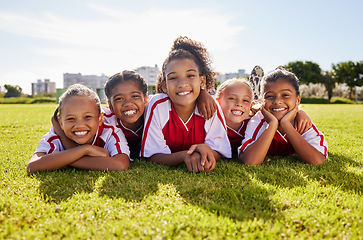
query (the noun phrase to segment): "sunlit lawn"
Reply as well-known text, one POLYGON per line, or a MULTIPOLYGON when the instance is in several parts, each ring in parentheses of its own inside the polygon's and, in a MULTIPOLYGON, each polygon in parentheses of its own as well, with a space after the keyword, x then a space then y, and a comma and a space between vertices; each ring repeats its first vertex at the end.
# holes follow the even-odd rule
POLYGON ((268 158, 262 166, 243 166, 236 160, 221 160, 213 172, 195 174, 187 172, 186 167, 182 166, 176 168, 157 165, 140 160, 133 162, 130 169, 124 172, 101 172, 70 169, 32 174, 26 172, 25 167, 39 140, 50 129, 50 119, 56 105, 0 105, 0 157, 0 239, 113 239, 242 239, 268 238, 273 239, 290 238, 299 239, 363 239, 363 199, 362 195, 363 185, 363 105, 307 105, 303 108, 324 134, 329 145, 329 157, 323 166, 313 166, 301 163, 296 156, 268 158))

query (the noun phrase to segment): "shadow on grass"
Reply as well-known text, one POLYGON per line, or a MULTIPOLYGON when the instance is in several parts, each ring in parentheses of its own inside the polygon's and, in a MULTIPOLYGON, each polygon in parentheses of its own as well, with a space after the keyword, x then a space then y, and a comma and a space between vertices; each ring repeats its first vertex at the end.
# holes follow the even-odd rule
POLYGON ((275 219, 281 217, 276 205, 269 197, 270 193, 269 190, 257 185, 252 181, 249 173, 244 171, 240 164, 232 160, 223 160, 213 172, 207 173, 189 173, 185 166, 175 167, 171 167, 158 165, 140 160, 136 160, 133 164, 131 169, 121 174, 113 173, 109 172, 102 182, 100 194, 111 198, 122 198, 128 201, 134 201, 141 202, 144 198, 157 193, 159 184, 167 184, 175 187, 184 201, 203 208, 215 214, 229 217, 238 220, 252 219, 256 218, 271 219, 275 219))
POLYGON ((334 154, 330 154, 329 158, 323 166, 314 166, 302 163, 296 156, 282 157, 273 157, 260 166, 248 166, 242 165, 236 160, 223 160, 218 163, 216 169, 209 173, 189 173, 184 165, 177 167, 171 167, 158 165, 138 159, 131 164, 131 169, 123 172, 101 172, 70 169, 30 174, 40 180, 39 190, 47 200, 54 202, 62 202, 78 193, 93 193, 98 178, 102 177, 97 187, 100 196, 104 196, 113 199, 121 198, 133 202, 142 202, 144 198, 157 193, 160 184, 166 184, 173 185, 185 201, 219 215, 225 216, 240 221, 257 218, 267 220, 283 218, 281 203, 274 202, 270 197, 282 188, 306 187, 311 181, 318 181, 322 186, 327 185, 338 187, 344 191, 362 192, 362 176, 353 172, 349 168, 361 168, 363 164, 351 157, 334 154))
POLYGON ((297 156, 291 156, 281 159, 281 157, 273 157, 270 162, 261 166, 263 169, 255 172, 255 177, 261 181, 270 184, 286 188, 290 188, 298 186, 304 186, 310 182, 308 181, 318 181, 323 186, 330 185, 338 188, 344 191, 352 191, 358 193, 363 193, 363 179, 361 174, 358 174, 348 168, 358 168, 362 169, 363 165, 363 162, 359 162, 358 156, 346 156, 338 154, 330 153, 329 157, 322 166, 316 166, 302 163, 297 156), (356 157, 358 161, 354 160, 356 157))
POLYGON ((45 201, 59 203, 66 200, 70 198, 75 194, 84 192, 89 193, 93 192, 95 183, 99 177, 102 172, 80 170, 71 168, 59 170, 39 172, 35 173, 29 173, 29 176, 37 178, 40 182, 39 190, 43 197, 45 201))

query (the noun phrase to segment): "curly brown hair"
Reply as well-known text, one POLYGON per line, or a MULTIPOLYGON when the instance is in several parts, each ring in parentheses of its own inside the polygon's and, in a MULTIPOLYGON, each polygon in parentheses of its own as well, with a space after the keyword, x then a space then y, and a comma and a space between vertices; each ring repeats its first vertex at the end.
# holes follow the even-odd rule
POLYGON ((158 76, 156 85, 156 89, 157 93, 165 93, 162 88, 162 82, 166 82, 165 73, 167 64, 173 60, 180 59, 190 59, 194 61, 198 67, 200 76, 206 76, 206 90, 211 90, 214 88, 215 78, 215 73, 211 67, 211 60, 208 53, 206 48, 204 47, 202 43, 192 40, 187 37, 180 36, 175 40, 173 45, 168 55, 163 64, 162 70, 158 76))

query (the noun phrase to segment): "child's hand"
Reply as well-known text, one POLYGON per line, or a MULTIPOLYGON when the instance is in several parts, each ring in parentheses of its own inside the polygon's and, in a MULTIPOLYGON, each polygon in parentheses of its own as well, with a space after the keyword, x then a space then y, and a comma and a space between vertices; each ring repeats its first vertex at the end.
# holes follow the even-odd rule
POLYGON ((286 123, 292 124, 290 123, 295 119, 298 109, 299 104, 300 103, 296 102, 295 107, 290 111, 284 115, 280 121, 280 125, 286 123))
POLYGON ((214 114, 217 109, 217 106, 215 101, 213 98, 206 90, 202 89, 201 89, 197 102, 197 104, 198 110, 203 117, 207 120, 211 118, 214 114))
POLYGON ((196 145, 192 145, 188 151, 187 154, 193 154, 194 152, 198 152, 200 155, 200 162, 201 166, 203 166, 205 171, 207 172, 211 171, 215 168, 216 164, 216 160, 212 150, 208 145, 204 144, 194 144, 196 145))
POLYGON ((294 124, 295 129, 301 134, 305 133, 306 131, 312 127, 312 122, 311 120, 306 113, 302 110, 298 110, 296 116, 294 124))
POLYGON ((192 152, 191 154, 186 154, 184 161, 188 169, 188 171, 193 172, 199 172, 204 171, 204 166, 201 165, 201 157, 200 153, 196 152, 192 152))
POLYGON ((261 107, 261 112, 263 115, 267 123, 269 124, 273 122, 276 122, 278 125, 278 121, 276 117, 264 107, 264 104, 262 108, 261 107))
POLYGON ((110 156, 108 150, 104 148, 92 145, 83 145, 78 147, 85 147, 87 152, 86 156, 87 155, 89 156, 100 157, 108 157, 110 156))

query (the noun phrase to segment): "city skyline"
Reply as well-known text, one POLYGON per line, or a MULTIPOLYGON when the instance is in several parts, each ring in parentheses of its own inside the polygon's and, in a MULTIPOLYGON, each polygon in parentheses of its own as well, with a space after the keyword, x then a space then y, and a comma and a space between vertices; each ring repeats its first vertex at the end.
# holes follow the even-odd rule
POLYGON ((57 89, 63 86, 63 73, 81 73, 87 75, 110 75, 128 69, 136 69, 143 66, 161 66, 175 38, 179 36, 187 36, 204 44, 213 59, 213 67, 218 72, 225 73, 236 72, 240 69, 245 69, 248 74, 256 64, 262 66, 267 73, 279 65, 284 65, 292 61, 312 61, 320 65, 323 70, 331 71, 331 64, 347 61, 363 61, 363 50, 361 46, 363 17, 360 12, 363 7, 363 3, 359 1, 306 1, 302 2, 278 1, 193 1, 174 2, 165 0, 145 1, 108 1, 92 0, 51 2, 43 0, 27 1, 0 1, 0 34, 1 42, 0 49, 2 53, 0 59, 0 85, 8 84, 21 86, 26 94, 31 92, 31 82, 35 82, 39 79, 49 79, 57 83, 57 89))

